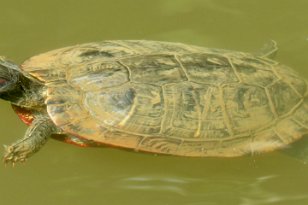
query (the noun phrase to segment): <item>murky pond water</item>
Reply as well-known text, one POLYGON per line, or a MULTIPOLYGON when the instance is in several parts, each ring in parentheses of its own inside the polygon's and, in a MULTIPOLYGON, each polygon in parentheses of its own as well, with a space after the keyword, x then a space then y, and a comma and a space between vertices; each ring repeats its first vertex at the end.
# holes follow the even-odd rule
MULTIPOLYGON (((221 204, 258 205, 262 204, 297 205, 308 204, 308 165, 296 157, 280 152, 229 159, 208 158, 198 159, 164 156, 131 152, 109 148, 81 148, 50 140, 44 148, 24 165, 19 165, 15 168, 0 166, 0 204, 54 204, 63 205, 72 204, 153 205, 212 205, 221 204)), ((277 60, 294 68, 303 76, 308 77, 308 11, 308 0, 261 0, 257 1, 237 0, 158 0, 154 1, 134 0, 75 1, 71 0, 59 0, 47 1, 29 0, 27 1, 7 1, 1 3, 0 28, 0 54, 5 55, 20 63, 29 56, 56 48, 80 43, 113 39, 145 39, 184 42, 203 46, 248 51, 255 51, 270 39, 276 40, 280 47, 277 60)), ((9 144, 24 134, 26 128, 13 112, 8 103, 0 101, 0 144, 9 144)))

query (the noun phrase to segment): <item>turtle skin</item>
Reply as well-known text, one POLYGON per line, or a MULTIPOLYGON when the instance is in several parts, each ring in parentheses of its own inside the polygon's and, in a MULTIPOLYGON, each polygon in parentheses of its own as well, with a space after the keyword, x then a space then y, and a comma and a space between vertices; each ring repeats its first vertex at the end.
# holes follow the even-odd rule
POLYGON ((78 45, 52 51, 32 57, 22 65, 22 69, 28 76, 43 83, 46 89, 45 100, 47 113, 56 126, 64 133, 94 142, 148 152, 187 156, 220 156, 225 157, 238 156, 248 153, 258 153, 281 148, 299 139, 308 132, 308 114, 307 82, 291 69, 268 58, 247 53, 216 49, 211 49, 178 43, 132 40, 130 41, 108 41, 78 45))

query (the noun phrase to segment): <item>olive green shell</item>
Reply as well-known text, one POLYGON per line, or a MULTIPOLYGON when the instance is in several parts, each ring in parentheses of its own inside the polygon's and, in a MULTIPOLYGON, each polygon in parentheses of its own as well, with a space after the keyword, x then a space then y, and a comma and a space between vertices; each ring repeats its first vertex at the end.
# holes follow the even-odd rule
POLYGON ((282 147, 302 137, 308 130, 308 110, 307 83, 289 68, 269 59, 246 53, 215 49, 211 49, 176 43, 145 41, 104 41, 104 42, 84 44, 52 51, 33 57, 23 64, 23 70, 46 85, 46 101, 48 115, 63 132, 105 144, 149 152, 188 156, 238 156, 246 153, 263 152, 282 147))

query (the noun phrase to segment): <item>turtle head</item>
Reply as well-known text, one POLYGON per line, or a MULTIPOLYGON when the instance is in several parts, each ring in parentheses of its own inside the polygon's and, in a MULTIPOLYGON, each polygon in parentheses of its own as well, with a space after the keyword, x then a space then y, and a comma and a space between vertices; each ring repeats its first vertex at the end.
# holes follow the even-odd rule
POLYGON ((13 94, 14 94, 16 90, 19 86, 19 79, 20 73, 19 66, 8 60, 4 57, 0 56, 0 98, 11 101, 11 98, 14 98, 13 94))

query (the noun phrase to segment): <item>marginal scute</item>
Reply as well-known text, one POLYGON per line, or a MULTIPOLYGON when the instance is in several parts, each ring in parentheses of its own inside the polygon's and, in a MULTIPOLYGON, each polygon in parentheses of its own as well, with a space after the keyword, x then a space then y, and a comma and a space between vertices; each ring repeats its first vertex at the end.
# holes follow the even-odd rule
POLYGON ((248 153, 263 152, 281 148, 298 139, 308 132, 308 111, 307 82, 289 68, 269 59, 245 53, 216 49, 211 49, 177 43, 132 40, 134 41, 107 41, 67 47, 36 56, 25 62, 22 67, 24 73, 43 82, 46 86, 45 101, 48 113, 55 124, 65 133, 99 143, 149 152, 189 156, 238 156, 248 153))
POLYGON ((103 143, 106 144, 110 144, 114 146, 122 147, 127 148, 132 148, 136 150, 138 149, 139 144, 145 137, 146 136, 134 134, 121 131, 113 129, 109 130, 104 127, 99 128, 104 131, 103 132, 102 134, 104 137, 103 143), (122 142, 125 141, 125 143, 122 142))
POLYGON ((301 106, 290 115, 286 118, 284 120, 280 121, 276 124, 274 128, 276 132, 280 137, 282 141, 286 144, 292 143, 292 142, 301 138, 303 134, 307 134, 308 132, 308 120, 307 116, 308 110, 308 97, 306 96, 301 103, 301 106))
POLYGON ((250 148, 251 149, 250 145, 252 140, 252 137, 249 135, 246 135, 242 136, 236 136, 238 137, 234 138, 235 137, 221 141, 218 147, 217 146, 217 151, 223 153, 227 156, 238 156, 243 155, 251 152, 250 148), (232 152, 225 152, 225 150, 229 150, 232 149, 232 152))
POLYGON ((181 144, 179 148, 185 155, 190 156, 211 155, 211 152, 215 152, 215 151, 219 145, 219 141, 215 140, 209 141, 198 140, 200 141, 187 140, 184 140, 181 144))
POLYGON ((255 154, 253 153, 258 153, 271 151, 276 149, 284 147, 287 145, 280 137, 275 131, 271 126, 271 128, 263 130, 259 132, 253 137, 249 147, 249 148, 251 148, 246 151, 255 154))
POLYGON ((277 134, 285 144, 289 144, 302 137, 302 133, 307 133, 308 129, 304 127, 296 122, 287 118, 288 119, 278 122, 275 128, 274 128, 277 134))
POLYGON ((246 55, 244 56, 239 57, 233 56, 231 59, 232 63, 236 68, 249 69, 255 69, 255 68, 263 70, 268 70, 272 71, 273 69, 271 64, 266 62, 267 61, 263 61, 258 58, 254 58, 253 56, 246 55))
POLYGON ((170 138, 160 137, 152 137, 150 138, 144 138, 139 144, 137 148, 138 149, 147 150, 150 152, 156 152, 156 150, 161 150, 163 153, 168 154, 177 153, 178 149, 181 144, 181 140, 179 139, 170 138))
POLYGON ((65 71, 61 70, 56 70, 56 69, 49 71, 51 72, 46 72, 46 70, 37 68, 37 69, 30 72, 30 74, 34 76, 39 80, 47 84, 48 83, 57 83, 65 81, 66 75, 65 71))
POLYGON ((282 65, 278 68, 277 69, 278 75, 281 76, 282 80, 292 86, 299 95, 304 96, 307 92, 307 81, 306 81, 298 76, 300 75, 298 74, 288 67, 287 66, 283 66, 282 65))
POLYGON ((159 54, 161 53, 174 55, 175 54, 196 53, 207 51, 204 48, 196 46, 188 45, 181 43, 160 42, 149 41, 143 40, 126 40, 124 41, 114 41, 112 42, 117 43, 122 46, 128 47, 132 49, 142 55, 145 55, 154 53, 159 54))
POLYGON ((68 123, 62 125, 61 128, 66 131, 66 132, 74 135, 74 136, 86 138, 86 139, 95 141, 96 142, 103 142, 105 138, 104 137, 104 131, 100 128, 100 124, 95 120, 97 119, 90 117, 92 116, 88 116, 86 117, 80 117, 74 120, 72 120, 68 123))
POLYGON ((305 96, 305 97, 302 102, 301 106, 295 111, 293 115, 291 115, 291 119, 298 124, 301 124, 308 132, 308 120, 307 116, 308 110, 308 96, 305 96))
POLYGON ((80 57, 90 57, 89 61, 90 60, 93 58, 97 58, 102 59, 102 57, 105 58, 119 58, 127 56, 136 54, 136 52, 132 49, 128 47, 124 46, 120 46, 119 44, 114 41, 106 41, 104 42, 98 43, 95 48, 82 53, 83 54, 79 54, 80 57), (116 47, 119 49, 114 49, 116 47), (91 54, 92 52, 92 55, 88 55, 91 54))

